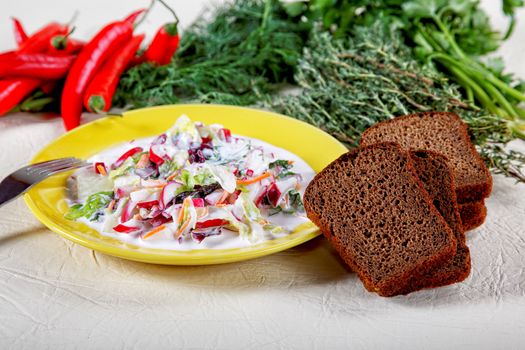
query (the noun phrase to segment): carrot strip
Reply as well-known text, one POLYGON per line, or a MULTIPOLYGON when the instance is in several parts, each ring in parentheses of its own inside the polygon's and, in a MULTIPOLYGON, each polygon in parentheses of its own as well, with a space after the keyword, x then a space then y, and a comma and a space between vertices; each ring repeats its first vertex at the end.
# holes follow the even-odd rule
POLYGON ((266 172, 254 178, 253 178, 242 180, 237 180, 237 184, 240 185, 247 185, 258 182, 270 176, 271 175, 270 172, 266 172))
POLYGON ((186 220, 186 221, 183 225, 177 232, 175 238, 179 238, 184 230, 186 229, 189 224, 190 220, 186 220))
POLYGON ((149 160, 149 156, 148 153, 143 153, 145 154, 142 154, 138 162, 137 163, 137 168, 145 168, 148 164, 149 160))
POLYGON ((98 164, 97 167, 97 169, 101 175, 106 176, 107 176, 107 174, 106 170, 104 166, 100 164, 98 164))
POLYGON ((179 227, 175 235, 175 238, 179 238, 182 234, 182 233, 188 226, 191 220, 190 216, 183 224, 182 221, 185 215, 186 215, 185 211, 187 210, 187 206, 192 204, 192 200, 191 197, 186 197, 184 200, 178 216, 178 227, 179 227))
POLYGON ((222 195, 216 203, 215 205, 219 205, 223 203, 227 198, 227 197, 231 194, 226 191, 224 191, 222 195))
POLYGON ((150 231, 142 237, 144 238, 142 239, 146 239, 159 232, 165 229, 166 227, 166 225, 162 225, 150 231))
POLYGON ((111 211, 112 211, 115 205, 116 201, 116 200, 113 199, 109 204, 107 208, 108 209, 111 211))
POLYGON ((178 225, 179 227, 181 223, 184 215, 184 208, 185 210, 184 206, 182 206, 179 212, 179 214, 177 220, 178 225))
POLYGON ((147 180, 149 181, 142 186, 149 188, 154 188, 163 187, 168 183, 162 180, 147 180))

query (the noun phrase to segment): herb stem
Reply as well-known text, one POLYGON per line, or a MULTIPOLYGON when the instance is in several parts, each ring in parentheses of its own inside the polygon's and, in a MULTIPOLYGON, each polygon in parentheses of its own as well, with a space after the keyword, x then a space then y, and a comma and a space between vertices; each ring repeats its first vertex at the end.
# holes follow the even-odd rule
POLYGON ((448 29, 447 27, 438 16, 433 16, 432 18, 442 32, 445 36, 451 47, 459 58, 461 59, 468 60, 468 58, 463 51, 457 44, 455 39, 448 29))
POLYGON ((490 98, 482 88, 462 71, 453 65, 444 66, 454 74, 460 83, 464 86, 470 87, 476 94, 477 99, 491 112, 497 114, 498 110, 497 106, 492 102, 490 98))

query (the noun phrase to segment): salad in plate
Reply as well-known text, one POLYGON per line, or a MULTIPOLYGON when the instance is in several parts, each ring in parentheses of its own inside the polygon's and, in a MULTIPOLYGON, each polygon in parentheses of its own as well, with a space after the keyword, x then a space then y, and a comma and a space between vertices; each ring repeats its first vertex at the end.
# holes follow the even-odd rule
POLYGON ((258 140, 234 135, 229 130, 218 124, 205 125, 182 115, 168 131, 154 138, 130 143, 125 150, 92 157, 93 166, 76 171, 68 180, 71 201, 69 210, 65 216, 71 220, 80 220, 96 228, 101 232, 120 237, 131 236, 141 241, 147 241, 159 237, 179 243, 192 242, 199 243, 211 237, 219 237, 227 232, 251 243, 277 235, 288 234, 294 226, 281 224, 292 218, 298 218, 293 225, 307 221, 302 202, 302 193, 306 183, 300 170, 314 173, 306 164, 296 165, 300 161, 282 157, 281 149, 258 140))

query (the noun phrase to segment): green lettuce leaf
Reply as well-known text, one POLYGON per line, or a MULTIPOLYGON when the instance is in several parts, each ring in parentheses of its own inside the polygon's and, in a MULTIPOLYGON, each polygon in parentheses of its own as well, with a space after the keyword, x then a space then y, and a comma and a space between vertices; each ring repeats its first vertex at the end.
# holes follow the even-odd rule
POLYGON ((84 204, 76 204, 70 207, 69 211, 65 214, 65 218, 69 220, 75 220, 82 217, 85 217, 92 221, 96 220, 98 217, 97 213, 104 208, 110 203, 113 198, 113 192, 99 192, 89 196, 86 200, 84 204))

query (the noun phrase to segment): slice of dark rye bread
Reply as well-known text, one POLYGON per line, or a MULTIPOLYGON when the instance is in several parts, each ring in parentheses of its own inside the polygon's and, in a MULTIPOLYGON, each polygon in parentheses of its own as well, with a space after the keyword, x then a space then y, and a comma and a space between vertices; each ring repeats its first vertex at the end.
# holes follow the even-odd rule
POLYGON ((433 200, 433 203, 454 233, 457 244, 456 252, 453 258, 446 262, 425 273, 413 275, 407 282, 406 287, 399 293, 406 294, 425 288, 430 288, 443 286, 462 281, 467 278, 470 273, 471 267, 471 262, 469 249, 467 246, 456 199, 453 174, 447 163, 447 159, 443 156, 437 153, 429 151, 418 151, 410 153, 418 175, 428 193, 433 200))
POLYGON ((456 192, 458 203, 462 203, 481 200, 489 196, 492 189, 492 178, 487 168, 469 138, 467 126, 456 114, 443 112, 428 112, 415 114, 399 117, 386 121, 378 123, 368 129, 363 133, 360 144, 367 145, 379 142, 396 142, 403 148, 409 150, 416 150, 420 149, 434 151, 444 155, 449 159, 450 165, 453 170, 456 184, 456 192))
POLYGON ((484 199, 480 201, 470 202, 459 204, 459 210, 462 222, 463 229, 466 231, 470 231, 482 225, 486 218, 487 213, 487 209, 484 203, 484 199))
POLYGON ((456 252, 456 240, 453 233, 443 218, 436 209, 418 177, 409 154, 393 143, 382 143, 358 148, 343 155, 322 170, 310 183, 305 191, 304 202, 307 215, 319 228, 345 262, 357 273, 367 289, 383 296, 393 296, 399 294, 411 277, 417 273, 424 273, 451 259, 456 252))

